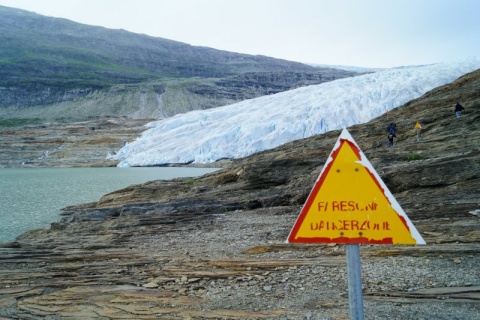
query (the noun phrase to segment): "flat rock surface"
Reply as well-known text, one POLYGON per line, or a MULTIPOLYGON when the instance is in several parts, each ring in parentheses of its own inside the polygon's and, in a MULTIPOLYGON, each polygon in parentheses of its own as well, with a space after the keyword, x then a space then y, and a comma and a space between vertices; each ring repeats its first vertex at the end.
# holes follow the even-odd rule
MULTIPOLYGON (((341 245, 288 245, 283 242, 300 207, 281 207, 195 216, 157 214, 119 217, 101 222, 85 221, 43 231, 33 232, 18 242, 18 248, 0 248, 0 314, 6 318, 42 319, 60 317, 114 319, 152 319, 156 317, 168 319, 301 319, 309 317, 319 319, 348 319, 345 247, 341 245)), ((472 239, 461 230, 467 227, 477 231, 480 226, 478 217, 446 219, 439 224, 430 220, 415 222, 429 246, 361 246, 361 253, 365 314, 367 319, 385 319, 426 318, 432 314, 437 319, 473 319, 480 314, 480 292, 478 268, 480 248, 478 238, 472 239), (452 244, 450 236, 454 233, 458 234, 452 244)))
POLYGON ((106 160, 107 155, 120 149, 126 142, 130 142, 140 135, 146 129, 145 125, 152 119, 104 118, 100 118, 87 121, 66 124, 48 123, 9 128, 0 128, 0 168, 5 167, 96 167, 116 166, 115 162, 106 160))
MULTIPOLYGON (((33 230, 0 247, 0 319, 345 319, 349 319, 345 245, 292 245, 284 242, 340 132, 333 132, 298 141, 225 164, 224 169, 198 178, 155 181, 133 186, 105 195, 99 202, 65 208, 62 220, 45 229, 33 230)), ((425 246, 361 245, 361 253, 364 311, 366 319, 480 319, 480 313, 480 148, 480 71, 463 77, 366 124, 350 127, 349 131, 426 241, 425 246), (399 131, 394 148, 387 148, 386 124, 396 121, 399 131), (458 100, 467 108, 461 118, 454 118, 453 107, 458 100), (423 128, 418 137, 413 127, 419 121, 423 128)))

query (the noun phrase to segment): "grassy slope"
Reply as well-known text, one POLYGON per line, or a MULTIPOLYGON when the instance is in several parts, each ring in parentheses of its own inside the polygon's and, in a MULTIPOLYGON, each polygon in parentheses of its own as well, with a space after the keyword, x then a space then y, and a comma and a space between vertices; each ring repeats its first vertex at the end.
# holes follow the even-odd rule
POLYGON ((158 79, 178 78, 195 76, 206 77, 217 77, 253 71, 279 71, 283 70, 312 71, 317 69, 302 64, 270 58, 233 53, 201 47, 195 47, 179 42, 137 34, 121 30, 114 30, 80 24, 68 20, 41 16, 28 12, 0 6, 0 38, 0 85, 5 86, 42 84, 47 85, 58 84, 61 80, 66 88, 80 86, 104 87, 112 84, 140 82, 158 79))
POLYGON ((41 16, 27 11, 0 6, 0 126, 11 126, 48 121, 81 121, 91 117, 110 116, 147 117, 163 117, 193 110, 211 108, 300 86, 322 82, 353 75, 344 71, 325 68, 321 69, 298 63, 261 56, 246 55, 190 45, 170 40, 132 33, 124 30, 115 30, 80 24, 64 19, 41 16), (322 74, 317 82, 302 82, 301 77, 322 74), (257 77, 241 78, 246 74, 269 75, 257 77), (268 80, 272 73, 277 77, 274 81, 268 80))

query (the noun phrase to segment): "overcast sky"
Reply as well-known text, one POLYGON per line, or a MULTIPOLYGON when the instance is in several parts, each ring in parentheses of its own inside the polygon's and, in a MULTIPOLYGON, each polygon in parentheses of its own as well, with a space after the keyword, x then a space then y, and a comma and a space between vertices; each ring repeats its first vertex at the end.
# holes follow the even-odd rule
POLYGON ((369 67, 391 67, 453 61, 480 55, 480 0, 67 0, 0 0, 0 5, 24 9, 48 16, 64 18, 86 24, 125 30, 178 41, 190 44, 235 52, 261 55, 307 63, 369 67))

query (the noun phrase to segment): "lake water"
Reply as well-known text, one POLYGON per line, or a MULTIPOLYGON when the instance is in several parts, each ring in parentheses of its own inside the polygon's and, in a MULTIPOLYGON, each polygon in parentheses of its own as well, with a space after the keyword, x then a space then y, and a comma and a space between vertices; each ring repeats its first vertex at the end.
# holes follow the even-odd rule
POLYGON ((157 167, 153 168, 19 168, 0 168, 0 242, 12 241, 17 236, 26 231, 37 228, 48 227, 51 223, 61 219, 60 210, 67 206, 91 202, 99 200, 101 196, 107 193, 127 187, 131 185, 159 179, 165 180, 180 177, 194 177, 218 170, 211 168, 157 167))

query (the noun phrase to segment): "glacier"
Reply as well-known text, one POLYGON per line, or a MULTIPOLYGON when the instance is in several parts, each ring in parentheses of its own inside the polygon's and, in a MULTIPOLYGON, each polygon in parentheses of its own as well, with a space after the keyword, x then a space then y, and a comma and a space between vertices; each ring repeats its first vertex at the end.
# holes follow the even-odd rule
POLYGON ((413 99, 417 98, 433 88, 449 83, 461 76, 480 68, 480 59, 475 56, 459 61, 388 69, 316 85, 312 85, 272 95, 264 96, 213 109, 192 111, 165 119, 148 123, 144 132, 134 141, 125 145, 113 155, 107 155, 108 159, 118 161, 117 167, 146 166, 193 163, 210 163, 227 158, 231 159, 240 158, 296 140, 366 122, 413 99))

